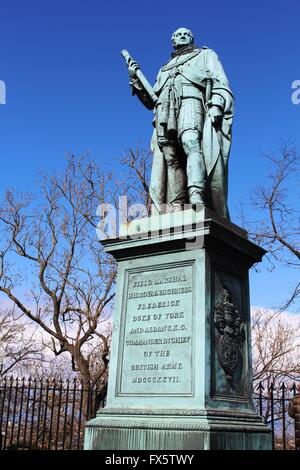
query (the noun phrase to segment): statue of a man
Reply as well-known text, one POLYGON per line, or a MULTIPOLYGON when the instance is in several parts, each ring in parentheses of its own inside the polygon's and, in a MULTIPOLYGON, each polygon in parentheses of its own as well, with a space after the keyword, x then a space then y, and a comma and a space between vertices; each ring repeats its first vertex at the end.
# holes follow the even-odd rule
POLYGON ((216 53, 212 50, 205 47, 198 48, 195 44, 192 31, 181 27, 172 34, 172 43, 175 50, 170 59, 159 71, 153 90, 157 98, 156 100, 146 91, 138 77, 139 64, 132 60, 128 63, 132 89, 146 107, 154 110, 154 129, 151 145, 154 155, 151 178, 150 193, 153 202, 160 212, 167 203, 174 211, 182 209, 185 203, 206 205, 222 217, 229 219, 227 204, 228 169, 227 165, 231 142, 231 129, 233 117, 233 96, 225 73, 216 53))

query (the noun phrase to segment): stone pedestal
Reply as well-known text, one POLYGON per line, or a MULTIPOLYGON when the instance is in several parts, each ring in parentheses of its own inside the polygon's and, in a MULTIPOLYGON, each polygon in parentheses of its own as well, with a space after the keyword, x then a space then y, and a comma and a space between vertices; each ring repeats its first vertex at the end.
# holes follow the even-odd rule
POLYGON ((118 277, 109 378, 107 405, 97 413, 97 417, 87 423, 85 433, 85 448, 110 450, 171 449, 271 449, 271 433, 254 410, 252 394, 251 350, 248 271, 253 264, 260 261, 265 252, 248 240, 245 232, 237 226, 215 216, 206 209, 196 212, 191 210, 133 221, 123 228, 120 238, 103 242, 106 251, 112 254, 118 262, 118 277))

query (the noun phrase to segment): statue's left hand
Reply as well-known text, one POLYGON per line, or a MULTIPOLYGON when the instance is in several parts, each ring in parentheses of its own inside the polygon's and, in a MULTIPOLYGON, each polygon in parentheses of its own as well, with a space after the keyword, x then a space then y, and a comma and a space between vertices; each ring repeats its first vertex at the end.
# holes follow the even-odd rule
POLYGON ((222 123, 222 113, 221 109, 217 106, 214 106, 214 105, 210 107, 208 113, 210 117, 212 122, 216 127, 220 127, 222 123))

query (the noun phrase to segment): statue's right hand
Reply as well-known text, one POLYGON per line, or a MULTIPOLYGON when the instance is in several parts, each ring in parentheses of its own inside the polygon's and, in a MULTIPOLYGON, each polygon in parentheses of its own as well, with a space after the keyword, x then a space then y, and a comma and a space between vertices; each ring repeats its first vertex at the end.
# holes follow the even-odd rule
POLYGON ((137 78, 137 77, 136 73, 139 68, 140 70, 140 68, 139 64, 135 61, 131 61, 128 67, 128 71, 131 78, 137 78))

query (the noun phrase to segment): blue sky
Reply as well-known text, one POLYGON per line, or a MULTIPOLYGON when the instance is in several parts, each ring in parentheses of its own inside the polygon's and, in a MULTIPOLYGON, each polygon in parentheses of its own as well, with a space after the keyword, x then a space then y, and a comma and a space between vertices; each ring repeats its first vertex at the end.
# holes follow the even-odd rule
MULTIPOLYGON (((236 109, 230 167, 230 181, 229 200, 233 221, 235 221, 240 200, 247 200, 251 187, 265 181, 268 170, 261 154, 278 148, 281 139, 291 139, 299 147, 300 106, 291 103, 291 83, 300 78, 299 57, 299 24, 300 4, 291 0, 271 2, 265 0, 214 2, 156 0, 146 3, 134 0, 129 2, 90 0, 2 0, 0 13, 1 23, 0 35, 1 51, 0 79, 7 83, 7 105, 0 105, 0 157, 1 161, 0 192, 10 186, 19 191, 35 191, 34 181, 40 170, 48 172, 64 168, 66 152, 81 153, 90 150, 92 158, 104 163, 110 163, 113 156, 120 156, 123 150, 138 143, 147 146, 151 135, 151 115, 130 93, 126 68, 120 53, 121 49, 127 48, 141 65, 150 82, 153 82, 159 68, 169 57, 171 50, 170 37, 172 32, 182 25, 193 30, 197 45, 205 45, 216 50, 225 68, 236 98, 236 109)), ((280 300, 287 288, 296 278, 296 272, 284 271, 268 273, 264 268, 260 274, 251 273, 251 304, 270 306, 280 300)))

